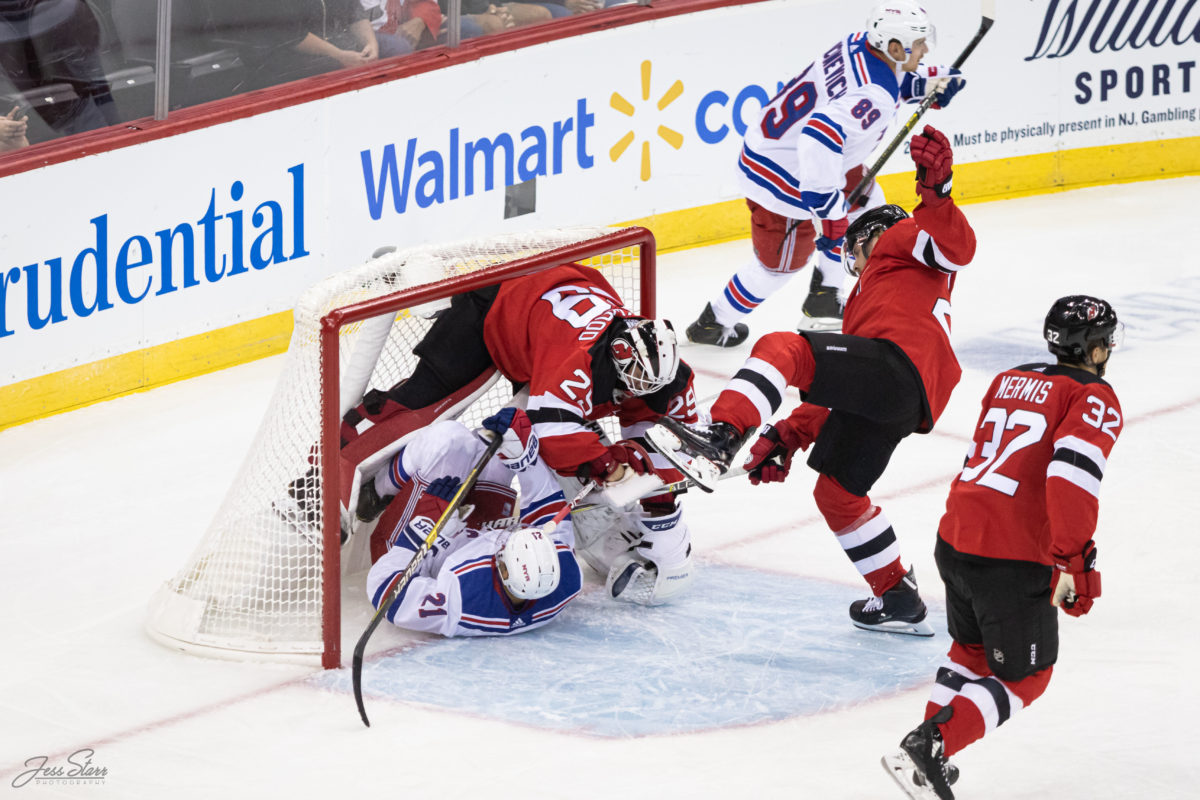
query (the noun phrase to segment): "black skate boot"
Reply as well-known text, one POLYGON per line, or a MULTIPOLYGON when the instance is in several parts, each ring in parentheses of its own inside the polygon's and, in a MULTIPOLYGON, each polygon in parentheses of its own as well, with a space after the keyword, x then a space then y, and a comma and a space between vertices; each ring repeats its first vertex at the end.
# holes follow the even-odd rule
POLYGON ((849 614, 855 626, 865 630, 923 636, 934 636, 934 631, 926 620, 927 610, 918 593, 914 570, 911 568, 896 586, 884 592, 883 597, 874 597, 853 602, 850 607, 849 614))
POLYGON ((745 341, 748 337, 748 326, 743 323, 737 323, 731 327, 725 327, 716 320, 711 303, 705 305, 705 307, 698 319, 686 328, 686 335, 688 340, 694 343, 713 345, 721 347, 734 347, 745 341))
MULTIPOLYGON (((950 706, 946 706, 905 736, 900 745, 900 751, 894 755, 883 759, 884 768, 911 798, 935 800, 955 800, 950 788, 949 767, 944 755, 944 743, 937 725, 948 721, 954 712, 950 706)), ((958 777, 956 768, 953 776, 958 777)))
POLYGON ((802 311, 803 316, 797 326, 799 330, 822 331, 840 331, 843 318, 843 307, 838 298, 838 292, 836 288, 824 286, 814 292, 810 292, 803 304, 802 311))
POLYGON ((720 475, 728 470, 732 460, 753 431, 741 433, 728 423, 716 422, 703 428, 687 426, 665 416, 647 432, 646 437, 652 447, 705 491, 712 492, 720 475))
POLYGON ((386 508, 394 496, 381 497, 378 493, 373 479, 368 479, 360 487, 356 510, 356 517, 360 522, 369 523, 378 518, 386 508))

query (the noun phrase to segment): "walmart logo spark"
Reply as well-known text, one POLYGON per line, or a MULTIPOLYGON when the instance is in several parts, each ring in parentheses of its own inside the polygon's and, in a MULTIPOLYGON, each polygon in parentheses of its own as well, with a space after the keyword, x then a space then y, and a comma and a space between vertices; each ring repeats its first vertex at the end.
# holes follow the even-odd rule
MULTIPOLYGON (((622 136, 610 150, 610 159, 614 162, 621 158, 636 137, 635 131, 631 129, 622 136)), ((680 80, 676 80, 656 102, 658 110, 662 111, 681 95, 684 87, 680 80)), ((658 137, 676 150, 681 149, 684 135, 663 125, 659 125, 656 132, 658 137)), ((650 101, 652 61, 646 60, 641 63, 641 103, 650 101)), ((651 178, 650 139, 643 139, 641 145, 640 178, 643 183, 651 178)), ((627 100, 619 92, 614 92, 610 99, 610 107, 632 119, 636 111, 634 104, 627 100)))

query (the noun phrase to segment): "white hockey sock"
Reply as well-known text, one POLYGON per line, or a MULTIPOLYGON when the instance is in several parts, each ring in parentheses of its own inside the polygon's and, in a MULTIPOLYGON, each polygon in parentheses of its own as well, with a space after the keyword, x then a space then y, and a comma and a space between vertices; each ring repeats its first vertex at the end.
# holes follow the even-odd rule
POLYGON ((841 291, 846 273, 843 268, 842 255, 842 248, 839 247, 828 253, 818 251, 814 267, 821 273, 821 282, 824 287, 833 288, 841 291))
POLYGON ((780 273, 768 271, 756 258, 735 273, 727 283, 720 295, 710 302, 717 321, 726 327, 731 327, 749 314, 770 296, 784 286, 793 275, 789 273, 780 273))

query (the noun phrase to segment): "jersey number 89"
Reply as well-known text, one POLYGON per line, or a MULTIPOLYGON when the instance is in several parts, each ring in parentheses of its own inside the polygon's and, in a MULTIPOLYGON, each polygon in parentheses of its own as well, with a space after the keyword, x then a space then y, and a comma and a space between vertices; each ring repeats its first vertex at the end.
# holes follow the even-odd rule
POLYGON ((797 122, 807 117, 816 105, 817 91, 815 86, 810 80, 793 86, 787 87, 771 101, 762 119, 761 128, 764 137, 771 140, 779 139, 797 122))

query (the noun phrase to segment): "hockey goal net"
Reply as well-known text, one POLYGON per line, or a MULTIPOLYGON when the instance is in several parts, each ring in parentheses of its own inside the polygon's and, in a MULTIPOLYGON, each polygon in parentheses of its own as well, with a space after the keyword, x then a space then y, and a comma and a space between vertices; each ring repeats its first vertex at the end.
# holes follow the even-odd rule
MULTIPOLYGON (((353 506, 348 485, 357 479, 339 460, 339 422, 370 388, 386 390, 410 374, 418 360, 412 349, 455 295, 566 263, 581 263, 600 270, 632 311, 654 317, 654 239, 646 229, 573 228, 511 235, 387 253, 349 271, 326 278, 304 293, 294 311, 294 328, 282 375, 250 451, 206 534, 183 569, 151 599, 146 626, 152 637, 172 647, 215 657, 318 662, 328 669, 340 666, 343 576, 368 567, 360 535, 341 545, 339 528, 353 506), (300 505, 289 489, 299 478, 312 489, 300 505)), ((448 412, 471 427, 512 399, 511 384, 492 376, 448 412)), ((363 606, 366 592, 357 587, 363 606)))

